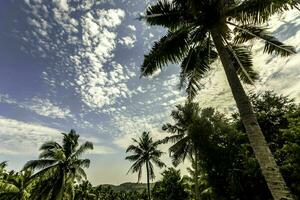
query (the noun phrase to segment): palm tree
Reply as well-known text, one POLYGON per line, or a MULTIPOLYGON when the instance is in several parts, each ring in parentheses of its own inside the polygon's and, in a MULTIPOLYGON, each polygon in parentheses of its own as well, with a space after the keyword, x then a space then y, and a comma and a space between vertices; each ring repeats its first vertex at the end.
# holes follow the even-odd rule
POLYGON ((294 8, 298 8, 300 2, 295 0, 193 0, 159 0, 157 3, 149 7, 141 18, 151 25, 157 25, 162 26, 168 29, 168 33, 157 42, 145 57, 141 69, 141 76, 151 75, 157 70, 170 63, 180 63, 181 71, 180 75, 181 83, 181 87, 186 86, 189 100, 192 100, 201 87, 201 79, 210 68, 212 63, 219 57, 221 61, 234 98, 254 152, 259 163, 264 177, 275 200, 284 198, 289 199, 290 193, 287 188, 283 178, 266 142, 255 115, 248 97, 245 92, 240 80, 249 84, 254 84, 257 74, 252 67, 252 58, 251 53, 246 45, 240 45, 252 40, 257 39, 265 42, 264 52, 271 54, 283 56, 288 56, 295 53, 295 49, 282 43, 268 32, 262 25, 269 20, 273 14, 294 8))
MULTIPOLYGON (((199 157, 200 153, 196 147, 200 145, 199 140, 202 134, 207 134, 205 133, 212 130, 208 128, 212 127, 210 123, 206 118, 205 114, 213 110, 210 108, 204 109, 201 113, 198 103, 187 102, 184 106, 180 105, 176 105, 176 110, 173 110, 171 114, 172 117, 175 122, 175 124, 168 123, 163 126, 163 130, 170 132, 172 135, 165 138, 162 142, 170 142, 175 143, 169 148, 170 154, 172 158, 173 165, 177 166, 179 163, 184 162, 188 155, 194 163, 195 167, 195 176, 199 177, 199 163, 200 159, 199 157)), ((199 178, 195 178, 195 199, 198 200, 200 199, 199 188, 199 178)))
POLYGON ((153 163, 160 168, 164 167, 166 165, 160 160, 160 156, 164 153, 156 148, 162 143, 159 141, 155 141, 150 137, 149 132, 143 132, 142 136, 137 140, 133 138, 132 137, 133 142, 137 145, 131 145, 127 148, 126 153, 131 152, 134 154, 129 156, 128 156, 124 159, 134 162, 128 172, 130 172, 134 173, 138 172, 138 182, 140 181, 142 174, 142 169, 143 165, 146 165, 147 179, 148 198, 151 199, 150 184, 150 179, 152 180, 155 178, 154 169, 153 163))
POLYGON ((62 132, 63 138, 62 145, 54 141, 50 141, 43 144, 40 148, 41 152, 38 160, 33 160, 29 161, 25 164, 24 169, 29 169, 40 170, 32 176, 32 179, 36 179, 39 183, 34 190, 32 194, 32 198, 37 199, 49 199, 62 200, 65 196, 69 195, 72 200, 74 197, 74 190, 73 185, 75 180, 79 181, 83 178, 86 179, 86 174, 83 168, 89 167, 90 163, 90 159, 81 159, 82 154, 89 150, 93 149, 93 144, 90 142, 86 142, 81 145, 80 146, 78 141, 79 137, 75 130, 71 130, 68 134, 62 132))

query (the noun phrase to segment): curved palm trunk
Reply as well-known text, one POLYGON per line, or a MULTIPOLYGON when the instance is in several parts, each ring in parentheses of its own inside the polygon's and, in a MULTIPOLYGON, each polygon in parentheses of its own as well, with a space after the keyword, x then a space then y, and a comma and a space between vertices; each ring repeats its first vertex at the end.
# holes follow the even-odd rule
POLYGON ((147 177, 147 182, 148 196, 149 200, 151 200, 151 194, 150 187, 150 183, 149 168, 149 163, 150 162, 146 161, 146 165, 147 177))
POLYGON ((240 115, 248 136, 251 146, 258 161, 263 175, 274 200, 293 199, 288 189, 271 152, 266 141, 258 123, 257 119, 253 111, 252 106, 248 97, 245 92, 233 66, 232 62, 228 53, 224 45, 222 36, 218 32, 217 30, 213 30, 211 34, 215 45, 218 52, 228 81, 234 98, 238 108, 240 115))

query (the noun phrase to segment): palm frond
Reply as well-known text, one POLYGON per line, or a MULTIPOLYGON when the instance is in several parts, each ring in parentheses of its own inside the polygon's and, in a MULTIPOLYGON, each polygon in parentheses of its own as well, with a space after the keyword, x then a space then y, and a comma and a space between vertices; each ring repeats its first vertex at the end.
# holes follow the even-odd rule
POLYGON ((33 160, 29 161, 24 165, 23 170, 32 169, 43 169, 50 166, 51 166, 58 162, 57 161, 52 159, 43 159, 39 160, 33 160))
POLYGON ((240 78, 244 83, 254 85, 254 80, 255 82, 258 78, 258 74, 253 68, 253 62, 251 52, 245 46, 227 45, 227 48, 233 62, 234 68, 235 66, 236 71, 240 78))
POLYGON ((88 168, 90 165, 90 160, 88 159, 77 159, 79 160, 75 160, 73 163, 73 165, 77 166, 82 167, 88 168))
POLYGON ((134 155, 131 155, 124 158, 127 160, 128 160, 132 162, 138 160, 141 156, 138 154, 134 155))
POLYGON ((183 28, 175 31, 170 31, 163 37, 158 41, 154 43, 153 47, 152 48, 148 54, 144 56, 144 61, 141 67, 141 76, 145 76, 152 75, 156 70, 161 69, 161 68, 169 63, 179 63, 185 56, 189 47, 188 48, 188 44, 187 37, 188 39, 189 29, 187 28, 183 28))
POLYGON ((244 24, 259 24, 267 22, 270 18, 272 16, 277 13, 279 13, 295 8, 299 5, 300 5, 299 1, 295 0, 245 0, 247 1, 242 1, 242 3, 230 10, 227 14, 227 16, 234 17, 234 19, 244 24))
POLYGON ((180 84, 180 88, 182 88, 186 83, 187 85, 186 91, 190 100, 194 98, 199 90, 200 90, 202 86, 200 82, 201 80, 205 75, 208 70, 210 70, 210 64, 215 61, 217 57, 217 52, 213 51, 213 46, 209 38, 207 38, 202 44, 190 49, 188 54, 183 60, 181 64, 180 84))
POLYGON ((77 151, 73 154, 73 157, 77 158, 79 157, 84 153, 89 150, 93 150, 94 146, 93 148, 93 143, 91 142, 87 142, 89 141, 86 142, 79 147, 77 151))
POLYGON ((144 20, 150 25, 157 25, 172 29, 174 29, 183 24, 185 22, 182 19, 184 16, 179 17, 182 13, 178 6, 177 6, 171 2, 166 0, 160 0, 155 4, 147 8, 145 16, 141 16, 140 19, 144 20))
POLYGON ((276 38, 266 31, 266 29, 261 27, 253 26, 245 25, 247 26, 238 26, 232 23, 231 24, 235 26, 234 32, 236 33, 236 36, 234 40, 236 44, 240 44, 254 39, 260 39, 264 41, 265 43, 264 53, 272 54, 273 53, 276 55, 284 56, 288 56, 296 53, 296 51, 294 47, 287 45, 281 42, 276 38))
POLYGON ((162 168, 166 166, 165 163, 162 162, 158 157, 154 157, 153 159, 152 157, 152 162, 160 168, 162 168))
POLYGON ((189 151, 189 139, 190 138, 186 137, 184 138, 173 145, 169 148, 170 153, 172 160, 172 162, 174 166, 178 166, 178 164, 185 160, 186 157, 189 151))
POLYGON ((54 141, 50 141, 43 143, 40 148, 39 150, 45 150, 54 149, 58 149, 62 148, 61 145, 54 141))

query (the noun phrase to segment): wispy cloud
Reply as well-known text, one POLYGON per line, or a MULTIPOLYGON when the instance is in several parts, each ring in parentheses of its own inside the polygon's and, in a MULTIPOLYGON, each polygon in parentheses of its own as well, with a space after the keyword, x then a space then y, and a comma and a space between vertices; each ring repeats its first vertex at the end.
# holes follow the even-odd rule
POLYGON ((62 107, 55 104, 49 100, 50 99, 44 98, 34 97, 30 99, 26 99, 25 101, 18 101, 7 94, 1 94, 0 92, 0 103, 4 103, 14 105, 17 107, 33 112, 41 116, 47 117, 55 119, 60 119, 73 118, 73 116, 70 110, 66 105, 63 109, 62 107))

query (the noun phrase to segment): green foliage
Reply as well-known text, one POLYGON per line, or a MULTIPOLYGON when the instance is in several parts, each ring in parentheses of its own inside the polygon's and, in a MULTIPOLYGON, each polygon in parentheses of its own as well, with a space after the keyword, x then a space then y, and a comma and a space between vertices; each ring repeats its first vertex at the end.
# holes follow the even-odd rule
POLYGON ((230 51, 230 58, 234 64, 238 74, 243 82, 251 85, 257 77, 257 73, 253 70, 252 65, 251 51, 244 49, 245 42, 250 40, 257 39, 265 41, 264 53, 286 56, 296 53, 294 48, 283 43, 266 31, 264 23, 268 21, 272 15, 294 8, 298 8, 300 1, 292 0, 266 0, 262 2, 261 0, 229 1, 222 1, 216 0, 208 1, 188 0, 189 1, 177 0, 170 1, 164 0, 159 0, 154 4, 149 6, 146 10, 145 15, 140 18, 145 21, 150 25, 156 25, 166 27, 169 32, 153 45, 153 47, 145 57, 144 61, 141 67, 141 76, 147 76, 152 74, 157 70, 171 63, 180 63, 181 71, 180 75, 181 81, 181 87, 186 87, 186 91, 190 100, 194 98, 201 87, 200 81, 211 67, 209 66, 216 60, 218 53, 214 46, 214 42, 211 37, 212 33, 217 33, 227 46, 230 51), (236 44, 229 44, 233 37, 236 44), (234 26, 236 30, 232 31, 228 26, 234 26))
MULTIPOLYGON (((298 184, 300 168, 299 155, 299 148, 300 144, 299 135, 299 123, 300 117, 299 112, 299 105, 296 105, 293 100, 281 95, 276 95, 273 91, 268 91, 261 94, 252 94, 251 99, 259 124, 274 156, 284 178, 292 193, 299 199, 300 197, 300 185, 298 184)), ((237 129, 245 131, 238 114, 237 113, 233 115, 237 129)), ((251 168, 255 161, 251 151, 250 152, 248 162, 253 159, 253 164, 249 163, 251 168)))
POLYGON ((67 134, 62 132, 63 138, 62 145, 56 142, 52 141, 47 142, 43 144, 40 148, 41 152, 38 160, 32 160, 27 162, 24 167, 25 171, 26 169, 39 170, 31 178, 37 182, 31 195, 31 199, 54 199, 58 200, 63 199, 73 199, 74 195, 74 190, 73 186, 75 181, 80 181, 86 178, 86 174, 83 168, 89 167, 90 161, 89 159, 80 159, 80 157, 84 152, 94 148, 91 142, 86 142, 80 146, 78 140, 79 136, 73 129, 67 134))
POLYGON ((185 200, 189 199, 189 195, 185 188, 185 186, 184 179, 181 178, 180 171, 173 168, 168 168, 168 170, 165 170, 162 174, 163 177, 161 181, 156 182, 153 188, 152 192, 153 200, 185 200))

